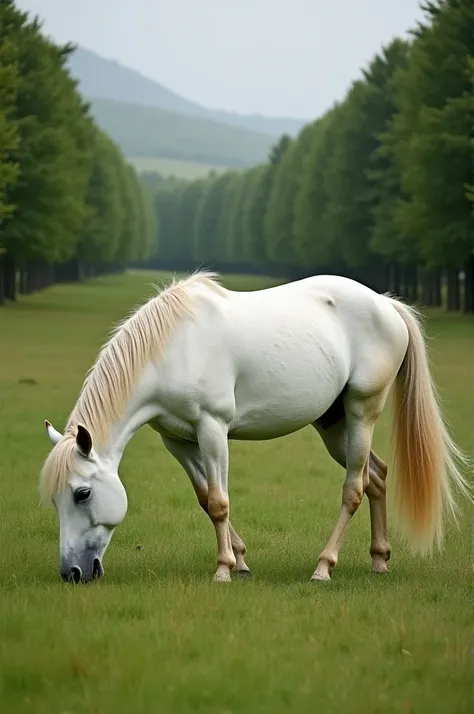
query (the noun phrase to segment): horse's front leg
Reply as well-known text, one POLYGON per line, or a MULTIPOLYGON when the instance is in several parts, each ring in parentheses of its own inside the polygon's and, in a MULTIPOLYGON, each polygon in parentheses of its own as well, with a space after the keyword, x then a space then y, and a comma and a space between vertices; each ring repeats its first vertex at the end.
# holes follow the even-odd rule
MULTIPOLYGON (((170 453, 184 469, 190 480, 196 495, 198 502, 206 514, 209 515, 208 506, 208 485, 205 473, 203 461, 199 445, 191 442, 182 441, 161 435, 161 437, 164 445, 170 453)), ((235 573, 241 576, 251 576, 250 570, 245 561, 246 547, 244 542, 233 528, 229 520, 229 529, 232 547, 236 560, 235 573)))
POLYGON ((229 524, 228 469, 229 456, 228 452, 227 429, 226 425, 209 415, 203 414, 196 430, 198 442, 202 456, 208 487, 208 513, 215 528, 217 541, 217 570, 214 577, 215 582, 227 582, 231 580, 230 574, 236 564, 236 559, 232 549, 232 545, 229 524))

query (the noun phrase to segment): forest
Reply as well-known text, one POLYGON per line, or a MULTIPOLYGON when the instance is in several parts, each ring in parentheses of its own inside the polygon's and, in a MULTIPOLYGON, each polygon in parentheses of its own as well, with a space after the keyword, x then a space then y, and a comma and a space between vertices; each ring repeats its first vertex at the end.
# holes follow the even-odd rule
POLYGON ((57 46, 42 33, 39 21, 20 11, 12 0, 2 0, 0 7, 0 304, 16 299, 17 292, 26 294, 57 282, 75 280, 120 269, 131 261, 145 260, 155 253, 156 229, 152 196, 133 168, 125 160, 115 143, 99 129, 67 68, 72 46, 57 46))
POLYGON ((115 143, 99 128, 67 67, 73 46, 58 46, 44 36, 39 22, 17 9, 13 0, 0 3, 0 303, 58 282, 124 269, 128 265, 177 270, 206 266, 225 272, 267 273, 287 280, 327 271, 353 277, 380 291, 390 290, 413 301, 470 312, 474 311, 474 257, 472 151, 474 115, 472 32, 474 13, 472 0, 435 0, 424 5, 424 19, 407 40, 395 39, 375 56, 341 101, 301 130, 296 139, 283 134, 271 149, 268 161, 242 171, 232 170, 191 181, 150 174, 139 177, 115 143))
POLYGON ((154 195, 158 224, 157 251, 149 266, 189 269, 202 264, 224 271, 259 272, 292 278, 327 272, 353 277, 380 291, 392 291, 408 299, 435 306, 445 304, 451 310, 474 311, 473 155, 472 150, 474 115, 472 32, 474 16, 473 0, 437 0, 424 5, 424 19, 406 41, 396 38, 375 57, 340 102, 335 103, 324 116, 305 126, 294 140, 284 134, 273 148, 267 162, 242 172, 232 171, 193 181, 165 179, 150 174, 144 178, 154 195))

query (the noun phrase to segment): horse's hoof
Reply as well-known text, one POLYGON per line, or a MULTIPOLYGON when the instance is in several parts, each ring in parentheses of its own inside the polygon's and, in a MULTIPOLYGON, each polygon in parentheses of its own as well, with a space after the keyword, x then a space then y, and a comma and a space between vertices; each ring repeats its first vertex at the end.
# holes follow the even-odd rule
POLYGON ((385 574, 389 572, 387 562, 381 557, 374 557, 372 564, 372 572, 375 574, 385 574))
POLYGON ((213 580, 213 582, 218 583, 224 583, 231 582, 231 578, 230 574, 227 570, 226 572, 218 572, 214 575, 213 580))
POLYGON ((329 574, 314 573, 312 577, 311 578, 311 582, 330 582, 331 578, 330 578, 329 574))
POLYGON ((372 573, 376 575, 384 575, 390 573, 386 564, 382 565, 372 566, 372 573))
POLYGON ((253 577, 251 571, 247 569, 243 569, 241 570, 236 570, 235 572, 236 576, 240 579, 247 579, 253 577))

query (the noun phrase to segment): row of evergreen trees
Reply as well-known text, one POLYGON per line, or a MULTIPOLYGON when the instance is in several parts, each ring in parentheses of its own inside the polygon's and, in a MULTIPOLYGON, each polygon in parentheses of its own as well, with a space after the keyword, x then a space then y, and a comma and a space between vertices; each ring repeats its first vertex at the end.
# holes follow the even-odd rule
POLYGON ((13 0, 2 0, 0 4, 0 304, 6 299, 15 299, 16 291, 31 292, 55 281, 78 279, 84 275, 114 270, 130 261, 145 260, 153 253, 156 239, 155 218, 151 197, 132 167, 125 162, 117 146, 99 130, 66 67, 72 47, 56 45, 43 35, 39 22, 17 8, 13 0))
POLYGON ((190 267, 200 264, 285 274, 290 277, 325 271, 350 275, 380 290, 390 289, 409 298, 440 305, 443 281, 447 283, 448 308, 459 309, 463 292, 466 310, 473 310, 474 232, 473 228, 472 131, 474 111, 472 42, 474 19, 473 0, 438 0, 425 4, 425 20, 415 29, 409 42, 396 39, 372 60, 360 79, 354 82, 346 96, 322 117, 305 127, 295 141, 283 136, 269 158, 269 162, 242 173, 230 172, 190 182, 147 177, 154 193, 159 226, 158 264, 169 267, 190 267))

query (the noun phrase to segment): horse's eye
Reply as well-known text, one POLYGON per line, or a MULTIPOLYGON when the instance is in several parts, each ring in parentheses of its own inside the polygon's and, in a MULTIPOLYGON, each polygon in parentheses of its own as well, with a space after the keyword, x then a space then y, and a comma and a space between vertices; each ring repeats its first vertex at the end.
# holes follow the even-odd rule
POLYGON ((91 493, 91 489, 89 488, 79 488, 74 491, 73 497, 75 503, 80 503, 85 501, 89 498, 91 493))

